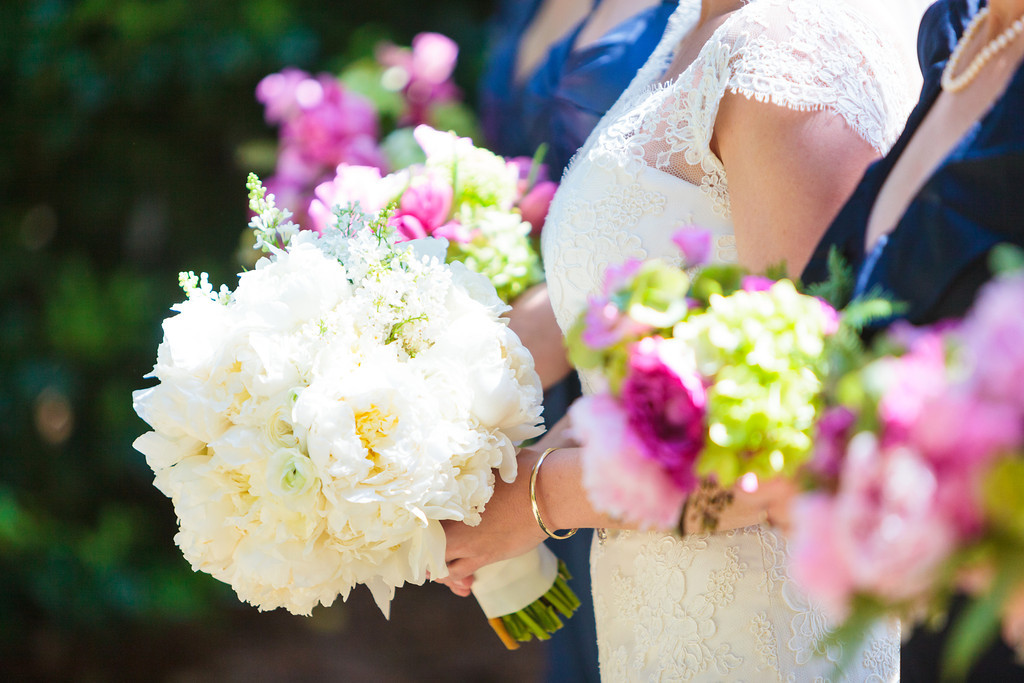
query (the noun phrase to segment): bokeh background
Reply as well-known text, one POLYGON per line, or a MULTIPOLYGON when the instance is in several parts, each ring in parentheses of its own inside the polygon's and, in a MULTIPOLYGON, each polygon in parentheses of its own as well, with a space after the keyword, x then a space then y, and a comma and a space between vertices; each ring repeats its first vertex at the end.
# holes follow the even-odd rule
POLYGON ((421 30, 440 31, 462 47, 455 78, 472 107, 493 3, 488 0, 340 0, 4 0, 0 5, 0 549, 0 680, 254 680, 523 681, 537 678, 544 653, 538 644, 507 653, 490 631, 474 601, 457 599, 439 586, 409 587, 399 592, 388 623, 363 591, 308 618, 261 612, 239 602, 229 588, 191 570, 172 542, 176 522, 170 504, 151 484, 152 474, 131 443, 146 427, 132 411, 131 396, 153 364, 162 319, 181 296, 176 277, 180 270, 208 271, 214 283, 230 282, 240 267, 239 242, 247 221, 244 179, 262 142, 272 147, 276 132, 267 126, 253 92, 259 79, 286 66, 332 72, 369 53, 383 37, 405 45, 421 30))

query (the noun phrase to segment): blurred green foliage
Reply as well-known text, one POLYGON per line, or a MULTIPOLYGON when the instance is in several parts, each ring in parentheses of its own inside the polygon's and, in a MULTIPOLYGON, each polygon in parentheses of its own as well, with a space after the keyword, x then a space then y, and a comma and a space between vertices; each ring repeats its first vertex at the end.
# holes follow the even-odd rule
POLYGON ((481 57, 482 25, 492 6, 485 0, 314 2, 309 0, 13 0, 0 4, 0 99, 0 363, 0 582, 0 657, 29 656, 37 632, 102 638, 121 627, 213 616, 236 600, 230 590, 205 575, 192 573, 172 542, 176 522, 169 502, 151 486, 152 473, 130 443, 146 428, 132 411, 130 391, 145 386, 161 334, 159 323, 180 295, 176 275, 179 270, 210 271, 212 282, 227 282, 239 268, 233 256, 246 221, 245 169, 235 154, 243 142, 274 138, 252 93, 260 77, 291 64, 311 71, 334 70, 368 53, 381 37, 406 45, 417 31, 438 30, 454 38, 462 48, 456 80, 471 93, 481 57))

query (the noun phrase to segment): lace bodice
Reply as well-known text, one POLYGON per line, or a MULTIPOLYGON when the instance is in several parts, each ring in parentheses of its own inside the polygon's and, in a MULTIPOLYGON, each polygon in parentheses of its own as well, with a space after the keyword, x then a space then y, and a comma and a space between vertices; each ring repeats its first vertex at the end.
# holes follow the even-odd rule
MULTIPOLYGON (((559 325, 567 330, 592 294, 600 291, 606 267, 629 258, 677 258, 671 235, 682 226, 693 225, 712 231, 715 261, 736 261, 726 169, 710 148, 719 103, 726 91, 796 110, 832 110, 882 154, 899 135, 920 79, 893 56, 895 39, 882 33, 846 0, 753 0, 729 16, 704 45, 696 59, 676 78, 663 78, 680 42, 698 24, 700 0, 681 0, 656 51, 570 163, 549 213, 542 239, 549 291, 559 325)), ((598 534, 591 560, 602 678, 609 681, 686 680, 832 680, 838 652, 815 658, 814 645, 828 631, 822 613, 805 599, 788 578, 785 541, 774 532, 757 526, 726 533, 678 537, 630 532, 598 534)), ((892 680, 898 677, 898 630, 879 624, 841 680, 892 680)), ((585 389, 593 378, 583 375, 585 389)))
POLYGON ((662 81, 678 45, 699 21, 700 1, 683 0, 670 20, 664 37, 648 62, 571 161, 550 212, 543 246, 548 267, 549 290, 559 323, 565 328, 582 308, 587 295, 598 291, 605 266, 630 257, 672 256, 670 231, 691 223, 714 232, 722 260, 735 260, 735 242, 731 231, 728 184, 724 165, 709 147, 720 100, 727 91, 797 110, 830 109, 881 153, 887 151, 901 131, 921 78, 893 54, 898 39, 879 33, 868 20, 843 0, 755 0, 732 14, 704 45, 696 59, 676 78, 662 81), (613 183, 598 175, 614 175, 613 183))

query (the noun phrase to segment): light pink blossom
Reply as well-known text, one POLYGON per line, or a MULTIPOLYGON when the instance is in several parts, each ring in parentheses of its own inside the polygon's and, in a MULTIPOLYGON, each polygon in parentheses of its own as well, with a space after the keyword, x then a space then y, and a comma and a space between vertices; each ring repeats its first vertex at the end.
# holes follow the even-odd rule
POLYGON ((709 231, 693 227, 689 227, 676 231, 672 237, 673 242, 679 247, 682 253, 685 267, 702 266, 710 261, 712 247, 712 239, 709 231))
POLYGON ((670 530, 678 525, 686 495, 659 464, 648 458, 642 444, 629 427, 626 413, 612 396, 600 394, 581 398, 570 409, 571 423, 583 450, 582 464, 583 483, 589 499, 596 509, 621 519, 633 522, 644 528, 670 530))
POLYGON ((541 234, 551 202, 559 186, 555 183, 550 181, 544 181, 536 184, 519 202, 519 206, 523 219, 532 225, 531 235, 536 238, 541 234))

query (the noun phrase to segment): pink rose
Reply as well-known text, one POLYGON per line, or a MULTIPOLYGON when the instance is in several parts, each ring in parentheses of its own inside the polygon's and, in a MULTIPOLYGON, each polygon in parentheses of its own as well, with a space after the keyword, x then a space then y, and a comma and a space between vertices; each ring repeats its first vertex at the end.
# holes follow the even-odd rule
POLYGON ((1024 276, 1019 275, 995 280, 984 287, 972 309, 963 323, 963 342, 973 369, 971 382, 976 391, 997 400, 1011 403, 1020 413, 1024 414, 1024 346, 1021 342, 1024 337, 1024 318, 1019 314, 1021 303, 1024 299, 1024 276))
POLYGON ((694 489, 698 482, 695 470, 695 463, 705 444, 706 392, 700 376, 693 370, 685 368, 672 356, 670 343, 658 337, 648 337, 630 346, 629 368, 622 386, 621 401, 627 413, 629 426, 642 444, 648 457, 662 466, 679 489, 688 492, 694 489))
POLYGON ((591 502, 597 510, 637 524, 644 528, 670 530, 678 525, 686 495, 659 464, 649 459, 643 446, 630 429, 626 414, 613 397, 605 394, 599 394, 578 399, 571 407, 569 412, 575 432, 583 450, 582 463, 584 487, 591 502))
POLYGON ((314 192, 315 197, 309 204, 309 213, 313 229, 321 232, 333 223, 334 207, 339 206, 345 207, 358 204, 361 210, 367 213, 375 213, 381 210, 390 198, 386 196, 387 188, 383 182, 380 171, 377 167, 351 166, 343 164, 338 166, 334 178, 317 186, 314 192))

